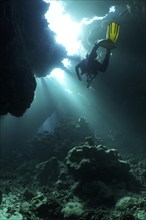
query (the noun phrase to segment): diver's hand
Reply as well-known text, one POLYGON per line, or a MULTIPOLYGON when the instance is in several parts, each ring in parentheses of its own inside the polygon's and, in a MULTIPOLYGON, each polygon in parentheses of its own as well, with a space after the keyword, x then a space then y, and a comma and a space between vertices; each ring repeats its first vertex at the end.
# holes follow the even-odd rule
POLYGON ((75 69, 77 76, 80 81, 82 81, 82 79, 79 73, 79 69, 80 65, 79 63, 76 67, 75 65, 75 69))

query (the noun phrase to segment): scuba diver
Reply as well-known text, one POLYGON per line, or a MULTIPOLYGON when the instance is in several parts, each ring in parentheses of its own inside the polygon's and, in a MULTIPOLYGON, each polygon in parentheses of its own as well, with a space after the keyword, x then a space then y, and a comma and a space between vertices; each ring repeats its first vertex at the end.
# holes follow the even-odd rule
POLYGON ((107 68, 108 67, 111 50, 112 49, 106 48, 106 54, 104 59, 102 63, 100 63, 97 59, 97 49, 102 46, 103 47, 102 45, 106 43, 109 43, 110 46, 114 48, 115 48, 115 44, 110 40, 102 40, 102 41, 95 43, 95 45, 90 53, 87 54, 85 59, 82 60, 75 68, 77 76, 80 81, 82 80, 81 76, 84 74, 86 74, 87 80, 87 88, 89 87, 92 81, 97 75, 99 71, 101 72, 105 72, 107 68), (81 70, 81 73, 78 71, 81 70))
POLYGON ((86 74, 87 80, 87 87, 88 89, 92 81, 97 75, 99 71, 101 72, 105 72, 108 66, 111 52, 112 49, 116 48, 116 44, 115 44, 119 35, 120 27, 117 23, 113 22, 112 23, 108 25, 106 36, 107 39, 96 42, 93 48, 90 53, 87 53, 86 58, 81 61, 80 63, 75 66, 75 70, 78 78, 81 82, 82 78, 80 77, 84 74, 86 74), (100 47, 102 47, 106 49, 106 54, 104 59, 102 63, 99 62, 97 58, 97 49, 100 47), (81 69, 81 74, 80 72, 81 69))

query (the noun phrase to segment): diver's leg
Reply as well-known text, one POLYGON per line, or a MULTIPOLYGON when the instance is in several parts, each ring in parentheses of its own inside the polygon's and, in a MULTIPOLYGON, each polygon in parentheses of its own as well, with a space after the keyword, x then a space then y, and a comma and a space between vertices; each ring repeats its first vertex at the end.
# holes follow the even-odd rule
POLYGON ((87 78, 87 88, 89 88, 89 86, 90 86, 93 79, 97 76, 98 72, 93 72, 95 73, 88 73, 87 78))
POLYGON ((88 72, 90 73, 87 73, 87 81, 86 79, 87 83, 87 87, 88 89, 90 85, 92 80, 92 73, 88 72))

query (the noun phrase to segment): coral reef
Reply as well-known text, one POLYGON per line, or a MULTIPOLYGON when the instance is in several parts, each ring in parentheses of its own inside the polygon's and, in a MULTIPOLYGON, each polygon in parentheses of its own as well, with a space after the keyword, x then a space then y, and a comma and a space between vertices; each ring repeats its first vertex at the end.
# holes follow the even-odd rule
POLYGON ((128 162, 120 156, 117 150, 106 146, 96 145, 96 140, 93 139, 94 135, 85 119, 83 123, 75 119, 68 118, 61 121, 55 129, 53 133, 48 133, 38 134, 27 148, 29 148, 23 159, 18 157, 20 154, 20 148, 16 149, 14 153, 9 152, 9 157, 6 155, 0 158, 2 166, 0 172, 1 181, 0 184, 1 189, 0 196, 0 218, 6 220, 10 219, 21 220, 43 220, 41 219, 49 220, 51 219, 60 220, 64 219, 69 220, 99 220, 130 220, 134 219, 139 220, 145 220, 146 197, 144 179, 145 162, 134 161, 130 155, 128 162), (134 170, 141 170, 141 172, 134 172, 134 170), (76 133, 78 135, 75 140, 76 133))
POLYGON ((73 148, 69 151, 67 156, 66 159, 66 164, 69 170, 69 171, 76 179, 88 181, 92 179, 95 180, 100 180, 108 182, 110 182, 118 180, 126 180, 131 177, 130 176, 130 172, 129 174, 130 167, 128 163, 121 158, 116 149, 109 149, 106 147, 101 145, 95 146, 84 145, 82 146, 78 146, 73 148))
POLYGON ((83 210, 83 206, 80 202, 76 201, 71 201, 67 203, 66 203, 62 210, 60 211, 62 212, 65 219, 71 218, 74 219, 79 219, 80 217, 81 216, 82 216, 84 212, 83 210))

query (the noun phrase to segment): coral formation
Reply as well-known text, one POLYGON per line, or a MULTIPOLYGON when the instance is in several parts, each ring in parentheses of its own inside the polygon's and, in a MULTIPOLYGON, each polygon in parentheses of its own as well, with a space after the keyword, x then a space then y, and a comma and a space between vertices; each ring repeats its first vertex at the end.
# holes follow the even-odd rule
POLYGON ((130 172, 129 174, 130 167, 128 163, 121 158, 116 149, 109 149, 106 147, 101 145, 95 146, 84 145, 82 146, 77 146, 73 148, 69 151, 67 156, 66 159, 66 164, 69 170, 69 171, 76 179, 89 181, 90 179, 97 180, 101 180, 106 182, 110 182, 118 180, 126 180, 131 177, 130 176, 130 172))
POLYGON ((0 207, 0 218, 6 220, 10 219, 21 220, 39 220, 44 219, 48 220, 53 219, 59 220, 63 219, 70 220, 99 220, 97 219, 106 220, 130 220, 134 219, 139 220, 145 220, 146 216, 145 214, 146 202, 145 186, 143 183, 143 176, 145 168, 144 163, 134 162, 132 158, 127 161, 120 156, 117 150, 106 147, 108 146, 96 145, 96 139, 91 138, 95 136, 91 131, 87 122, 82 123, 75 119, 67 118, 60 122, 56 127, 53 133, 46 133, 38 134, 31 145, 26 148, 30 148, 25 154, 25 158, 17 158, 20 153, 20 148, 14 150, 16 152, 9 152, 9 157, 0 158, 3 165, 4 165, 0 171, 1 180, 0 185, 1 189, 0 198, 1 202, 0 207), (134 179, 139 180, 140 184, 134 184, 134 179), (142 171, 137 173, 132 170, 135 168, 142 171), (7 158, 11 159, 9 163, 7 158))
POLYGON ((65 219, 71 218, 75 219, 79 219, 79 217, 83 215, 84 211, 83 210, 83 206, 80 202, 76 201, 71 201, 67 203, 66 203, 62 210, 60 211, 62 212, 65 219))

